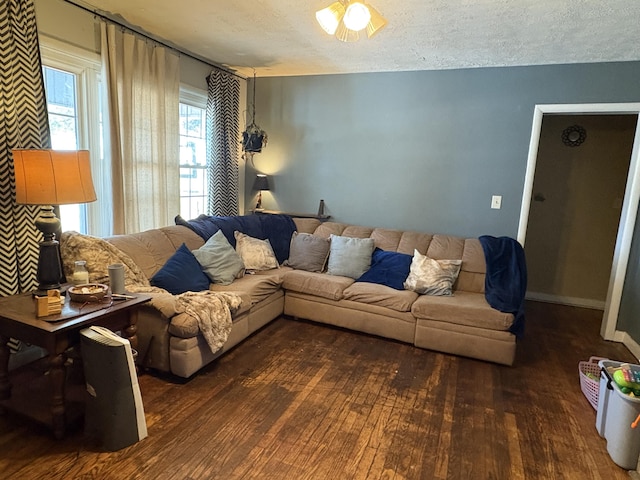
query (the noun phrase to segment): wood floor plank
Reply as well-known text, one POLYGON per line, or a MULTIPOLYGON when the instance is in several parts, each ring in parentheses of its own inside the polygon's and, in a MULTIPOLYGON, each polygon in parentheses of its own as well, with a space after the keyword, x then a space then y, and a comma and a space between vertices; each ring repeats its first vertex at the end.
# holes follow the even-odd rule
POLYGON ((0 479, 140 479, 169 480, 294 478, 303 480, 382 479, 494 479, 498 480, 577 479, 625 479, 629 476, 609 459, 605 442, 595 430, 595 412, 579 389, 577 362, 596 355, 623 361, 635 361, 623 345, 602 340, 598 335, 602 312, 533 302, 527 302, 527 332, 519 344, 513 368, 419 349, 413 346, 309 322, 283 318, 274 321, 187 381, 164 375, 142 374, 139 379, 150 437, 118 452, 105 452, 96 444, 85 440, 80 429, 57 442, 46 429, 17 416, 0 416, 0 479))
POLYGON ((526 478, 523 464, 521 447, 522 448, 521 436, 517 426, 516 417, 513 413, 506 413, 504 418, 505 424, 505 435, 508 444, 509 458, 507 463, 506 461, 505 469, 508 473, 508 476, 504 477, 514 480, 522 480, 526 478))

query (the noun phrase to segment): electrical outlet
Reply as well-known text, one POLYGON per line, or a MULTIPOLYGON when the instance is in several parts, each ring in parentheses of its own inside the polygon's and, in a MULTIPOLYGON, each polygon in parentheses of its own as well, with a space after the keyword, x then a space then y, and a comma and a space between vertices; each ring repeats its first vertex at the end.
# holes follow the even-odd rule
POLYGON ((501 207, 502 196, 497 195, 493 195, 492 197, 491 204, 491 209, 500 209, 501 207))

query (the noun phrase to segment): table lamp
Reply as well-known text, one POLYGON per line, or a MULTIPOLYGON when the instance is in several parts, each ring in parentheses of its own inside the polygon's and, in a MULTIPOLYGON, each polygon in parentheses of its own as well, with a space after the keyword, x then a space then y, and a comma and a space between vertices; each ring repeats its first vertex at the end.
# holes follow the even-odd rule
POLYGON ((258 190, 257 202, 254 210, 260 211, 263 210, 262 205, 262 191, 265 190, 267 191, 270 190, 267 175, 263 174, 257 174, 253 187, 254 190, 258 190))
POLYGON ((53 205, 87 203, 97 200, 91 176, 89 151, 85 150, 71 151, 36 149, 13 149, 16 196, 16 203, 27 205, 41 205, 41 213, 34 223, 43 236, 43 240, 39 244, 39 255, 37 271, 38 289, 37 293, 46 295, 46 291, 60 288, 60 281, 63 277, 60 255, 59 242, 54 238, 60 227, 60 221, 54 213, 53 205))

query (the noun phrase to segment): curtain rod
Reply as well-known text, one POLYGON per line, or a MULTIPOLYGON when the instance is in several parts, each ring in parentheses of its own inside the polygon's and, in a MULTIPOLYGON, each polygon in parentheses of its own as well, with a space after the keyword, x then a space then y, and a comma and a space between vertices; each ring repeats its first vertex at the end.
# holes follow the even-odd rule
POLYGON ((246 80, 246 78, 232 70, 216 63, 197 54, 184 50, 173 45, 168 44, 167 41, 161 39, 134 27, 106 12, 97 10, 93 8, 82 4, 77 0, 63 0, 68 3, 78 8, 102 19, 113 23, 132 32, 188 57, 206 64, 214 68, 224 71, 241 79, 246 80))

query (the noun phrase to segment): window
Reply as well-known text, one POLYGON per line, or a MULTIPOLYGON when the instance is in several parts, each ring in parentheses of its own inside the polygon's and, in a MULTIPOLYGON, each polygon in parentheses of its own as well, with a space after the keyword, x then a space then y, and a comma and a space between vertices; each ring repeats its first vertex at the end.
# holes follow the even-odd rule
POLYGON ((77 149, 78 143, 76 88, 76 79, 74 74, 44 66, 44 71, 45 85, 47 97, 47 104, 52 145, 52 149, 71 150, 77 149))
POLYGON ((182 87, 181 92, 180 115, 180 215, 186 219, 192 219, 206 212, 208 193, 208 175, 206 163, 206 147, 205 136, 206 114, 206 97, 203 93, 182 87))
MULTIPOLYGON (((101 189, 102 175, 99 168, 103 163, 102 133, 99 84, 100 59, 96 54, 79 49, 46 37, 40 39, 45 87, 52 148, 63 150, 87 149, 91 151, 92 173, 94 183, 99 200, 105 196, 101 189)), ((105 229, 100 227, 100 207, 93 204, 60 205, 60 218, 63 231, 71 230, 105 236, 110 234, 110 226, 105 229)))
MULTIPOLYGON (((78 150, 78 131, 76 89, 76 74, 44 66, 44 75, 51 140, 51 148, 58 150, 78 150)), ((84 205, 60 205, 60 212, 61 222, 63 231, 71 230, 86 233, 87 229, 86 209, 84 205)))

